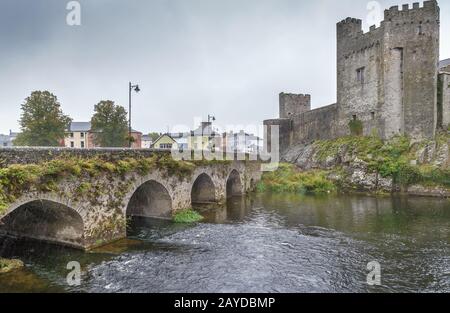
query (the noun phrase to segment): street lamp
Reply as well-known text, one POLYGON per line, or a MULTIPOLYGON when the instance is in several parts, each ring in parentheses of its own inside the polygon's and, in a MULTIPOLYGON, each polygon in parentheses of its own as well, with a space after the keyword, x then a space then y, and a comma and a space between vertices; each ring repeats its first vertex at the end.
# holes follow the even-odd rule
POLYGON ((211 115, 208 114, 208 123, 211 123, 211 121, 216 121, 216 120, 215 116, 211 115))
POLYGON ((132 92, 133 90, 137 93, 141 92, 140 91, 139 85, 133 85, 130 81, 129 84, 129 148, 133 147, 132 146, 132 133, 131 114, 131 106, 132 92))

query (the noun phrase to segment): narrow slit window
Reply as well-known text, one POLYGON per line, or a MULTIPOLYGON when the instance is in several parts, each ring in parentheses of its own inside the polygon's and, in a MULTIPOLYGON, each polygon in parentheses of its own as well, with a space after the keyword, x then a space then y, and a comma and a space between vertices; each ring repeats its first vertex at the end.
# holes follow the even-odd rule
POLYGON ((363 67, 358 69, 357 70, 357 81, 363 84, 365 80, 365 68, 363 67))

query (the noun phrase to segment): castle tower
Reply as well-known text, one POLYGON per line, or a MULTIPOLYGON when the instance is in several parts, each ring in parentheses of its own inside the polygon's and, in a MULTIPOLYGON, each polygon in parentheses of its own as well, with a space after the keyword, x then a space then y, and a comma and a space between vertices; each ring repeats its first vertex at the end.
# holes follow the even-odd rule
POLYGON ((369 135, 376 130, 384 139, 400 134, 406 134, 416 139, 429 138, 434 137, 437 120, 437 79, 439 56, 439 8, 436 0, 424 2, 422 7, 416 2, 411 9, 408 5, 403 5, 401 11, 397 5, 385 11, 385 18, 379 28, 371 27, 369 32, 363 33, 360 20, 348 18, 337 24, 337 86, 338 120, 340 135, 347 135, 349 131, 348 122, 357 119, 362 122, 364 134, 369 135))
POLYGON ((281 93, 279 96, 280 118, 292 118, 299 115, 303 113, 311 110, 311 96, 307 94, 306 95, 300 94, 293 94, 281 93))

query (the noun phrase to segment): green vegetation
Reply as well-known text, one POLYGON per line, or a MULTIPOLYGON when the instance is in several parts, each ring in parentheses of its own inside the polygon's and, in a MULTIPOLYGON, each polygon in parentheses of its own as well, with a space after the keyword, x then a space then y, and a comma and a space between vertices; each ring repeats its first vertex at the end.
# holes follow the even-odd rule
POLYGON ((129 132, 128 126, 127 113, 123 107, 118 105, 115 105, 113 101, 102 101, 95 105, 95 112, 91 120, 92 127, 91 131, 95 133, 94 141, 98 146, 107 147, 124 147, 128 146, 130 140, 128 130, 129 132))
POLYGON ((148 158, 127 158, 120 160, 107 160, 99 157, 87 159, 76 158, 62 159, 56 159, 38 164, 18 165, 12 165, 0 169, 0 213, 7 208, 9 204, 13 202, 24 193, 28 191, 58 192, 58 182, 62 179, 73 179, 85 178, 76 189, 75 193, 82 194, 90 190, 92 195, 97 195, 98 191, 93 184, 89 183, 86 179, 95 178, 100 175, 123 175, 134 173, 141 175, 145 175, 153 169, 157 169, 162 171, 169 175, 177 176, 180 180, 185 178, 192 174, 197 165, 195 162, 183 161, 174 161, 170 154, 156 154, 148 158))
POLYGON ((21 268, 25 265, 24 264, 22 261, 18 260, 12 260, 0 258, 0 274, 5 273, 7 273, 21 268))
POLYGON ((201 215, 197 212, 192 209, 187 209, 178 212, 174 214, 173 219, 174 223, 195 223, 200 221, 203 220, 203 216, 201 215))
POLYGON ((152 140, 154 143, 160 136, 160 134, 156 132, 152 132, 148 134, 149 136, 152 140))
POLYGON ((279 169, 274 172, 265 173, 262 178, 261 182, 257 186, 257 192, 265 192, 267 191, 280 193, 285 192, 308 194, 321 194, 335 192, 336 188, 335 184, 327 178, 327 172, 318 170, 314 171, 302 172, 293 165, 289 164, 280 164, 279 169))
POLYGON ((354 136, 362 136, 363 134, 363 125, 362 121, 358 120, 351 120, 348 125, 349 125, 350 133, 354 136))
POLYGON ((22 112, 20 121, 21 132, 13 143, 17 146, 60 146, 60 142, 64 139, 66 130, 71 120, 68 116, 64 115, 56 96, 47 91, 34 91, 25 101, 21 108, 22 112))
MULTIPOLYGON (((370 171, 379 173, 383 177, 392 177, 395 184, 402 186, 406 186, 414 184, 437 184, 450 187, 450 171, 447 167, 441 168, 431 165, 414 165, 417 151, 431 142, 424 142, 413 144, 412 145, 408 137, 399 136, 387 141, 383 141, 378 136, 364 137, 354 137, 350 136, 334 140, 324 141, 317 141, 315 144, 316 152, 320 161, 324 161, 330 158, 336 158, 345 154, 355 156, 366 163, 370 171)), ((448 134, 438 134, 436 138, 437 147, 449 142, 448 134)))

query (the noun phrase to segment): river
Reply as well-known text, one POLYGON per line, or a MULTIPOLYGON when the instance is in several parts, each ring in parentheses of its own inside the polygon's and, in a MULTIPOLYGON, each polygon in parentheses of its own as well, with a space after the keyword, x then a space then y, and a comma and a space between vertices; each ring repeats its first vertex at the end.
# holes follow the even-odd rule
POLYGON ((427 198, 352 196, 311 196, 262 194, 230 200, 226 208, 202 209, 206 221, 193 225, 180 225, 165 221, 134 220, 128 238, 88 253, 52 245, 28 241, 18 241, 7 238, 0 239, 0 257, 17 257, 26 263, 25 269, 0 276, 0 292, 233 292, 450 292, 450 200, 427 198), (81 286, 67 286, 66 277, 69 272, 66 268, 69 261, 78 261, 82 267, 81 286), (367 282, 367 263, 377 261, 381 267, 381 286, 370 286, 367 282))

